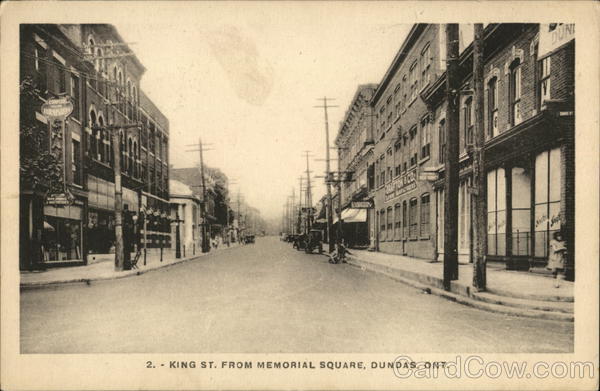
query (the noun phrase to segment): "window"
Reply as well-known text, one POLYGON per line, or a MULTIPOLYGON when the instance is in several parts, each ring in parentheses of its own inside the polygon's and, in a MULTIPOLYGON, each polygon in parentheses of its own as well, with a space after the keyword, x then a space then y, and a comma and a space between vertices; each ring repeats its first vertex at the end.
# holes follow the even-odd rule
POLYGON ((417 227, 418 223, 417 218, 417 199, 413 197, 410 201, 409 208, 409 235, 411 238, 417 236, 417 227))
POLYGON ((470 97, 465 100, 463 111, 463 117, 464 139, 464 148, 466 149, 468 145, 472 145, 473 143, 473 101, 471 97, 470 97))
POLYGON ((560 206, 561 201, 560 186, 561 179, 560 164, 560 149, 556 148, 542 153, 537 156, 535 160, 535 221, 534 225, 535 233, 535 251, 534 256, 539 257, 547 257, 548 253, 549 241, 554 233, 561 229, 560 206))
POLYGON ((71 157, 71 161, 73 178, 73 183, 81 185, 81 162, 80 155, 81 151, 80 146, 80 141, 78 140, 72 139, 71 157))
POLYGON ((386 174, 384 163, 384 155, 381 155, 379 161, 380 177, 379 182, 379 186, 383 186, 385 183, 385 172, 386 174))
POLYGON ((540 66, 540 80, 539 84, 540 92, 539 90, 540 103, 540 107, 542 107, 545 101, 551 99, 551 82, 550 78, 551 66, 551 57, 547 56, 539 62, 540 66))
POLYGON ((445 119, 441 119, 438 126, 439 140, 439 163, 445 163, 446 143, 446 132, 445 119))
POLYGON ((521 66, 518 58, 511 65, 510 69, 509 92, 510 115, 511 125, 516 126, 522 121, 521 112, 521 66))
POLYGON ((430 81, 431 56, 430 51, 430 47, 429 43, 427 43, 421 53, 421 79, 422 87, 425 87, 430 81))
POLYGON ((73 118, 80 120, 80 92, 79 77, 75 76, 76 75, 71 74, 71 82, 70 84, 71 90, 70 94, 72 98, 73 106, 73 110, 72 114, 73 118))
POLYGON ((531 223, 531 169, 519 167, 512 167, 511 172, 511 226, 512 255, 519 255, 523 256, 530 255, 531 231, 530 227, 531 223))
POLYGON ((47 89, 47 71, 46 54, 47 52, 45 43, 43 41, 36 39, 34 50, 35 58, 35 67, 38 74, 37 83, 38 81, 38 87, 43 94, 47 89))
POLYGON ((104 127, 105 125, 103 117, 101 113, 100 112, 98 119, 98 126, 100 127, 98 143, 98 160, 102 162, 106 161, 105 160, 105 135, 106 131, 104 127))
POLYGON ((408 221, 407 204, 406 199, 404 202, 403 200, 402 213, 402 218, 403 232, 403 236, 404 238, 408 237, 408 221))
POLYGON ((417 134, 417 127, 416 125, 410 130, 409 134, 410 138, 409 150, 410 158, 410 167, 416 166, 417 162, 417 147, 416 142, 417 142, 416 138, 417 134))
POLYGON ((392 148, 387 149, 386 158, 386 164, 387 168, 386 170, 387 174, 386 178, 388 182, 392 180, 393 176, 392 165, 393 167, 393 155, 392 148))
POLYGON ((488 84, 488 137, 495 137, 499 134, 498 127, 498 99, 497 78, 493 77, 488 84))
POLYGON ((386 218, 387 224, 388 239, 392 239, 393 231, 393 215, 392 208, 391 206, 387 208, 387 214, 386 218))
POLYGON ((131 138, 128 138, 128 156, 127 171, 129 175, 133 175, 134 167, 133 145, 132 140, 131 138))
POLYGON ((396 239, 399 239, 401 234, 401 205, 402 204, 398 203, 394 205, 394 234, 396 239))
POLYGON ((125 147, 124 136, 122 131, 120 131, 119 137, 120 153, 119 153, 121 164, 121 171, 125 171, 126 170, 127 162, 125 158, 126 156, 126 151, 125 147))
POLYGON ((421 159, 428 158, 430 155, 430 151, 431 135, 429 118, 426 117, 421 120, 421 159))
POLYGON ((380 240, 383 240, 384 238, 386 226, 385 221, 385 209, 381 209, 379 213, 380 231, 380 240))
POLYGON ((410 67, 409 72, 410 94, 410 98, 411 102, 416 98, 417 94, 418 87, 417 66, 417 62, 416 59, 410 67))
POLYGON ((92 129, 92 135, 90 145, 90 151, 92 159, 98 159, 98 149, 99 131, 97 128, 98 124, 97 123, 97 119, 95 111, 90 109, 89 120, 90 126, 92 129))
POLYGON ((506 246, 505 242, 506 234, 506 197, 505 172, 503 168, 498 168, 487 173, 487 223, 488 227, 487 232, 488 255, 495 255, 502 256, 506 255, 506 246))
POLYGON ((420 215, 420 236, 422 237, 429 236, 430 232, 430 194, 424 194, 421 196, 420 215))
POLYGON ((459 185, 459 197, 458 201, 459 209, 459 219, 458 223, 459 231, 459 249, 470 249, 470 234, 471 220, 470 216, 471 208, 471 196, 468 189, 471 184, 471 178, 466 178, 466 180, 461 181, 459 185))

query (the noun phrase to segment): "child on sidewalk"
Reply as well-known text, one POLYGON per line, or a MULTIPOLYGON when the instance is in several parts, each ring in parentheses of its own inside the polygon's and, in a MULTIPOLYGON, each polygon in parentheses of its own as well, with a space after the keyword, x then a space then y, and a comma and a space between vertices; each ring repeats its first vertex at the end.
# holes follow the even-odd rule
POLYGON ((554 284, 555 288, 560 288, 560 280, 565 278, 564 277, 566 248, 565 243, 563 240, 561 232, 558 231, 553 234, 553 239, 549 242, 550 251, 547 268, 552 270, 555 282, 554 284))

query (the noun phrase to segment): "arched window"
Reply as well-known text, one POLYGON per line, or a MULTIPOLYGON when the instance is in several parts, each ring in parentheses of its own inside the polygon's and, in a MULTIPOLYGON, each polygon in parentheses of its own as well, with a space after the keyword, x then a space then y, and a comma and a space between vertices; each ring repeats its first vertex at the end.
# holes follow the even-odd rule
POLYGON ((99 159, 100 161, 105 162, 105 135, 106 131, 104 128, 105 123, 102 114, 100 113, 98 117, 98 126, 101 128, 99 132, 98 147, 98 152, 100 156, 99 159))
POLYGON ((138 161, 139 157, 138 152, 138 146, 137 141, 134 141, 133 144, 134 161, 133 168, 134 166, 134 171, 133 175, 137 178, 139 176, 138 171, 138 161))
POLYGON ((97 159, 98 152, 97 150, 97 146, 99 135, 99 130, 95 127, 97 127, 97 118, 96 113, 94 109, 90 109, 89 116, 89 123, 92 130, 92 136, 89 144, 91 156, 93 159, 97 159))
POLYGON ((518 125, 522 120, 520 104, 521 102, 521 63, 519 57, 511 63, 510 68, 509 91, 510 118, 510 122, 512 126, 518 125))
POLYGON ((128 162, 127 166, 128 168, 128 172, 131 176, 133 173, 133 150, 132 139, 130 138, 128 138, 128 162))
POLYGON ((411 198, 409 204, 409 235, 412 239, 413 238, 417 236, 417 227, 418 223, 417 218, 418 217, 417 210, 417 198, 411 198))
POLYGON ((124 158, 125 154, 126 150, 125 152, 124 136, 122 131, 120 131, 119 134, 119 141, 120 139, 119 146, 120 146, 119 153, 121 164, 121 171, 127 170, 126 169, 126 161, 124 158))
POLYGON ((497 77, 493 77, 488 83, 488 137, 491 138, 497 136, 499 132, 498 129, 498 96, 497 81, 497 77))

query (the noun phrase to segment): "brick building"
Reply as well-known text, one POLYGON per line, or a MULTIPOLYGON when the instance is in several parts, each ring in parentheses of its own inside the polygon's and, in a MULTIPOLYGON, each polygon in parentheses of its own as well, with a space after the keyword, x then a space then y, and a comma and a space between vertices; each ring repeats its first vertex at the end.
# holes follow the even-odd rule
MULTIPOLYGON (((339 149, 339 161, 341 173, 351 172, 353 180, 342 184, 342 197, 341 204, 342 210, 343 236, 350 247, 366 247, 370 245, 369 219, 372 214, 368 213, 368 208, 356 208, 358 204, 371 205, 373 201, 369 195, 368 186, 368 171, 369 165, 373 160, 373 114, 369 103, 377 87, 374 83, 359 86, 346 112, 334 143, 339 149), (353 202, 356 207, 351 207, 353 202)), ((333 217, 337 225, 337 212, 333 217)))
MULTIPOLYGON (((563 24, 488 24, 484 30, 484 79, 485 162, 487 190, 487 260, 504 262, 508 268, 532 270, 547 263, 549 240, 554 232, 561 230, 566 237, 571 278, 574 261, 574 26, 563 24)), ((375 209, 372 227, 377 233, 377 248, 382 251, 432 259, 443 259, 443 199, 445 136, 445 63, 445 26, 420 24, 413 27, 379 86, 371 102, 376 114, 374 161, 373 168, 375 209)), ((460 262, 470 262, 471 234, 471 148, 473 141, 474 110, 472 93, 472 26, 461 26, 460 73, 463 80, 460 97, 460 166, 458 248, 460 262)))
MULTIPOLYGON (((31 76, 38 86, 39 104, 51 97, 67 95, 75 108, 64 124, 64 156, 59 159, 64 168, 64 191, 73 195, 74 201, 65 206, 49 204, 43 192, 39 194, 31 218, 27 219, 28 210, 21 210, 21 224, 25 231, 20 239, 23 245, 33 244, 34 251, 21 251, 21 268, 28 268, 41 264, 47 265, 84 264, 111 257, 114 250, 114 150, 110 132, 119 131, 123 194, 124 228, 129 240, 149 249, 169 246, 168 161, 168 120, 140 90, 140 81, 145 69, 113 26, 105 24, 72 24, 68 25, 22 25, 21 30, 21 80, 31 76), (131 125, 142 122, 142 127, 117 128, 120 125, 131 125)), ((21 107, 25 113, 31 113, 39 122, 41 127, 48 126, 36 103, 21 107)), ((26 192, 22 192, 22 206, 27 207, 26 192)))

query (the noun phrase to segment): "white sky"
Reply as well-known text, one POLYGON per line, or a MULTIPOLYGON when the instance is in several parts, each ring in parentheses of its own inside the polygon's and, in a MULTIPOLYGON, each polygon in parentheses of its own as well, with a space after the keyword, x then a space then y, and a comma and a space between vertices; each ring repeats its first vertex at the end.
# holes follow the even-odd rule
MULTIPOLYGON (((243 4, 175 3, 163 8, 153 7, 151 13, 132 13, 127 23, 115 23, 124 40, 137 43, 131 46, 147 70, 142 79, 142 88, 170 120, 170 161, 176 167, 189 167, 198 163, 198 153, 186 153, 185 145, 196 143, 199 136, 216 150, 204 153, 206 164, 220 168, 230 179, 235 180, 245 199, 267 218, 275 218, 281 215, 286 198, 295 186, 298 195, 298 178, 307 167, 302 151, 311 150, 316 158, 325 158, 324 110, 312 107, 321 103, 317 98, 332 97, 340 107, 329 110, 331 142, 335 138, 341 121, 359 83, 379 83, 411 26, 397 23, 400 6, 349 3, 269 4, 243 4)), ((312 175, 324 175, 325 162, 310 160, 312 175)), ((312 199, 317 200, 326 192, 322 179, 317 179, 312 199)))

